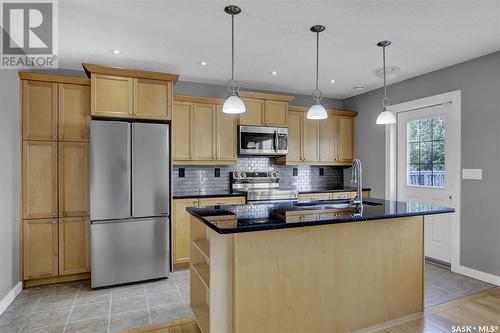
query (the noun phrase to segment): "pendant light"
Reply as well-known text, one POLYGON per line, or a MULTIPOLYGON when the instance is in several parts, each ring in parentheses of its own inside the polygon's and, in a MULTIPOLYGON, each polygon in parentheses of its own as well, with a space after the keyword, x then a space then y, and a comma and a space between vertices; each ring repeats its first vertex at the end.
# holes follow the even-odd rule
POLYGON ((396 119, 393 113, 391 113, 388 109, 390 103, 387 97, 386 84, 386 69, 385 52, 385 48, 390 45, 391 45, 391 41, 381 41, 376 45, 383 48, 383 69, 384 91, 384 97, 382 102, 383 106, 382 112, 378 116, 376 120, 376 124, 391 124, 396 123, 396 119))
POLYGON ((310 107, 307 113, 307 119, 327 119, 327 113, 325 108, 320 102, 322 98, 322 94, 318 87, 319 60, 319 33, 325 30, 325 26, 321 25, 313 25, 310 30, 316 34, 316 86, 312 93, 312 97, 315 102, 315 104, 310 107))
POLYGON ((241 10, 238 6, 232 5, 224 7, 224 11, 231 16, 232 28, 232 68, 231 79, 227 82, 226 86, 230 93, 230 94, 226 99, 223 105, 223 112, 230 114, 236 114, 245 113, 246 109, 245 105, 237 93, 240 87, 238 82, 234 78, 234 16, 240 14, 241 10))

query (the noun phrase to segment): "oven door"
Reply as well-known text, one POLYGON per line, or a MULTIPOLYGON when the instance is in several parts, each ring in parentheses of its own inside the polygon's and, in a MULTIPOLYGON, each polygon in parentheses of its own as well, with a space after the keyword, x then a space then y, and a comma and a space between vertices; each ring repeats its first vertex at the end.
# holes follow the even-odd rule
POLYGON ((239 126, 238 145, 238 153, 241 155, 278 155, 277 146, 278 142, 277 137, 277 128, 254 126, 239 126))

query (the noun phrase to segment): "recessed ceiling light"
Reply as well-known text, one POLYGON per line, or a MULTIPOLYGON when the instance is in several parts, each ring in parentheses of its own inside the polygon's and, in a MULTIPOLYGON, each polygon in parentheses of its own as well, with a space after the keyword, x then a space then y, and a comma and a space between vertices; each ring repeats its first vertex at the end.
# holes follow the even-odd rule
POLYGON ((334 79, 330 79, 329 82, 330 83, 332 84, 336 82, 335 81, 334 79))
POLYGON ((354 91, 355 90, 363 90, 367 88, 367 85, 365 84, 357 84, 352 87, 354 91))
POLYGON ((200 63, 201 66, 208 66, 208 62, 202 61, 200 63))
MULTIPOLYGON (((388 79, 392 79, 398 76, 401 71, 400 67, 396 66, 387 66, 386 69, 386 78, 388 79)), ((379 69, 374 70, 374 74, 376 77, 383 78, 383 73, 384 75, 383 68, 379 68, 379 69)))
POLYGON ((278 74, 277 71, 274 71, 270 72, 271 75, 276 76, 278 74))
POLYGON ((116 55, 122 54, 120 53, 122 52, 118 49, 114 49, 113 51, 112 49, 112 53, 116 55))

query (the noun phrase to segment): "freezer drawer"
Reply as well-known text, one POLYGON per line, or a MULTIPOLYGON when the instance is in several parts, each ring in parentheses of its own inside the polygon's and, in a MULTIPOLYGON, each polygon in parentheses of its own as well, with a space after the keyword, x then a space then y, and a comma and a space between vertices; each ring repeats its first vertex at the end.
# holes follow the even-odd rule
POLYGON ((136 218, 144 217, 168 215, 169 211, 170 192, 169 177, 170 172, 169 157, 168 132, 168 125, 164 124, 134 123, 132 125, 132 216, 136 218))
POLYGON ((93 288, 165 277, 169 275, 169 266, 168 243, 169 221, 167 217, 155 218, 134 219, 122 220, 114 220, 103 222, 93 222, 91 226, 91 284, 93 288))

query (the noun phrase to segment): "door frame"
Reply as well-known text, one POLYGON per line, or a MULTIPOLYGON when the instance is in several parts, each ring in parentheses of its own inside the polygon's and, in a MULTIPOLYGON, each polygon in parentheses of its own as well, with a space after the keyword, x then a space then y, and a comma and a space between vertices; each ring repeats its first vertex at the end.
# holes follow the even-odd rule
MULTIPOLYGON (((451 238, 451 271, 471 276, 470 272, 465 272, 460 265, 460 236, 461 214, 461 172, 462 168, 461 147, 461 90, 456 90, 450 92, 410 101, 390 106, 389 110, 398 120, 398 113, 426 108, 442 104, 451 103, 451 112, 455 118, 457 126, 457 142, 456 151, 459 155, 458 162, 458 174, 455 176, 458 181, 453 192, 457 196, 456 219, 459 223, 452 223, 451 228, 452 233, 451 238)), ((396 200, 397 196, 398 181, 397 164, 397 153, 398 149, 397 142, 397 123, 395 124, 387 125, 385 129, 385 197, 389 200, 396 200)))

